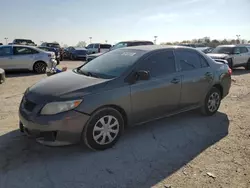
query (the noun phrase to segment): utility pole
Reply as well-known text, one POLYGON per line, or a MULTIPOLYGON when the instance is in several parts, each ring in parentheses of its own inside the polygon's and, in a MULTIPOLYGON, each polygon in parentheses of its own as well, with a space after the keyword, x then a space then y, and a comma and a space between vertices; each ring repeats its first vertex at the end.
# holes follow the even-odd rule
POLYGON ((6 37, 4 38, 6 42, 6 46, 8 43, 8 38, 6 37))
POLYGON ((154 43, 155 45, 158 37, 158 36, 154 36, 154 43))
POLYGON ((92 43, 92 37, 89 37, 89 42, 92 43))

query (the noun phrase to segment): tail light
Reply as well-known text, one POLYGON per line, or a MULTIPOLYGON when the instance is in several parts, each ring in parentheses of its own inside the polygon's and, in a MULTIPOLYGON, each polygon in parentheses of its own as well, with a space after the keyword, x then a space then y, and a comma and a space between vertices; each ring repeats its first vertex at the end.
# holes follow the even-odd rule
POLYGON ((228 70, 228 73, 231 77, 232 73, 232 69, 230 67, 228 70))

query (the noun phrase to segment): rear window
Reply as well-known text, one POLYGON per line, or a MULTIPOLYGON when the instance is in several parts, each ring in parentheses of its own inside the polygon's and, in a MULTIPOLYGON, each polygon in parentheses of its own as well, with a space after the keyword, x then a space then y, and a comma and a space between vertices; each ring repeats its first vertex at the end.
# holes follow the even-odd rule
POLYGON ((110 49, 111 47, 111 45, 107 44, 102 44, 101 43, 100 48, 105 49, 110 49))

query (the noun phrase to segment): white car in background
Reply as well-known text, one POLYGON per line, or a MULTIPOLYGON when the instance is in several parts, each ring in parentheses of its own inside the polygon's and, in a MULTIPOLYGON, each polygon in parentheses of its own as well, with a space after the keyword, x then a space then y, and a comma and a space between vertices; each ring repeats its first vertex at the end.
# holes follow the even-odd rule
POLYGON ((46 69, 50 69, 56 66, 57 63, 55 59, 55 53, 53 52, 49 52, 39 49, 35 47, 23 45, 2 45, 4 46, 0 46, 0 68, 4 69, 5 70, 14 70, 19 69, 17 70, 23 69, 36 71, 34 72, 38 73, 45 73, 46 69))

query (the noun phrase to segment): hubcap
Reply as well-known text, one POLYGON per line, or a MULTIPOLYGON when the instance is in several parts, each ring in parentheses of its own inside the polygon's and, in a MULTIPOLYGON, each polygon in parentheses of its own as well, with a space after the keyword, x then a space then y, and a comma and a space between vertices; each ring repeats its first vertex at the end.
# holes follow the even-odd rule
POLYGON ((108 115, 99 119, 95 125, 93 131, 93 137, 96 143, 103 145, 111 143, 117 136, 118 135, 120 126, 118 121, 114 116, 108 115))
POLYGON ((43 63, 37 63, 36 66, 36 71, 40 73, 45 72, 46 68, 46 65, 45 67, 43 63))
POLYGON ((216 92, 215 92, 211 94, 208 101, 208 110, 211 112, 213 112, 217 110, 219 106, 220 102, 220 97, 218 93, 216 92))

